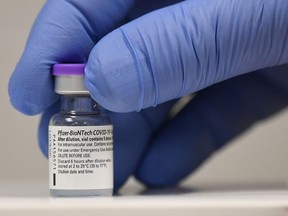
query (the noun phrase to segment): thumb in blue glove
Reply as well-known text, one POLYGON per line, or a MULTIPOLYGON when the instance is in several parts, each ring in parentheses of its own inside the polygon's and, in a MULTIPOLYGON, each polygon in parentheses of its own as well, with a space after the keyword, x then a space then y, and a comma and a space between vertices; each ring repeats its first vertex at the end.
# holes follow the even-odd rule
POLYGON ((87 85, 91 91, 93 97, 99 101, 105 108, 114 111, 127 112, 149 107, 199 90, 211 85, 235 76, 270 66, 283 64, 288 62, 288 37, 287 33, 288 25, 288 3, 284 0, 277 1, 261 0, 252 1, 230 0, 203 1, 196 0, 183 2, 146 15, 119 28, 106 36, 95 46, 90 55, 86 69, 87 85), (96 83, 100 79, 102 83, 96 83))

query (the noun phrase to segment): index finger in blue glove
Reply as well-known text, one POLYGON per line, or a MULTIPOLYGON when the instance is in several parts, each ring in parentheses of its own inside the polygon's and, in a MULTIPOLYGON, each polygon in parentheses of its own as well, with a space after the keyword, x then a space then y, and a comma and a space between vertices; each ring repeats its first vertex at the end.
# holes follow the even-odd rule
POLYGON ((273 1, 263 0, 244 1, 240 0, 194 0, 180 3, 159 10, 143 16, 123 26, 104 37, 92 50, 86 68, 86 83, 94 99, 107 109, 118 112, 126 112, 138 110, 158 104, 204 88, 213 84, 244 73, 271 66, 283 64, 288 62, 288 2, 284 0, 273 1))
POLYGON ((124 1, 120 0, 100 1, 90 1, 85 0, 81 1, 71 0, 50 0, 45 4, 33 26, 31 33, 24 52, 10 80, 9 89, 10 99, 13 106, 20 111, 26 114, 36 114, 41 112, 53 104, 58 100, 58 96, 54 93, 52 80, 50 71, 52 64, 59 63, 69 63, 86 62, 89 54, 96 42, 121 22, 126 13, 133 4, 133 0, 124 1))

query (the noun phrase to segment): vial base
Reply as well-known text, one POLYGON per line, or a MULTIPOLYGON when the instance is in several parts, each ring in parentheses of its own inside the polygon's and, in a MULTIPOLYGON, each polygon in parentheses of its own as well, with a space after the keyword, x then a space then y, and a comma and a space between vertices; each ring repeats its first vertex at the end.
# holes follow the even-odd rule
POLYGON ((83 190, 60 190, 50 189, 50 192, 51 196, 56 197, 73 197, 90 196, 112 196, 113 192, 113 191, 112 187, 111 189, 101 189, 83 190))

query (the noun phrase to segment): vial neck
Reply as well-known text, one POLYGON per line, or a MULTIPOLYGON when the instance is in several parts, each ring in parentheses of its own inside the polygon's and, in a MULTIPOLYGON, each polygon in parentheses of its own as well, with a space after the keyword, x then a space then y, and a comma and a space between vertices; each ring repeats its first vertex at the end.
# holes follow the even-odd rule
POLYGON ((88 95, 65 95, 61 97, 61 112, 63 112, 68 113, 73 115, 78 114, 92 114, 99 113, 99 107, 97 103, 88 95))

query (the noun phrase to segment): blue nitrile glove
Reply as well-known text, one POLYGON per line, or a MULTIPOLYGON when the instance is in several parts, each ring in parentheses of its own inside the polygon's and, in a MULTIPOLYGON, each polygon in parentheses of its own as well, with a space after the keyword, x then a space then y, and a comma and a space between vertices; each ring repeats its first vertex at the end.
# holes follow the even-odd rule
MULTIPOLYGON (((51 0, 47 2, 36 21, 25 50, 11 78, 9 89, 11 101, 15 108, 26 114, 36 114, 44 112, 40 123, 39 138, 41 148, 47 155, 47 128, 49 117, 60 109, 56 101, 60 98, 54 92, 50 70, 53 63, 84 62, 88 60, 86 68, 86 84, 95 100, 108 110, 125 114, 110 113, 115 127, 115 185, 118 189, 132 173, 141 181, 151 186, 165 186, 175 184, 197 168, 211 154, 254 123, 284 108, 288 104, 287 65, 261 70, 268 67, 288 63, 288 0, 192 0, 179 3, 148 13, 158 7, 159 1, 138 1, 134 5, 132 0, 64 1, 51 0), (173 119, 166 119, 167 114, 178 97, 199 91, 196 97, 173 119), (147 14, 116 29, 122 23, 136 16, 139 12, 147 14), (212 86, 211 85, 248 72, 256 71, 212 86), (136 113, 143 108, 148 108, 136 113)), ((174 1, 161 1, 163 6, 174 1)))

